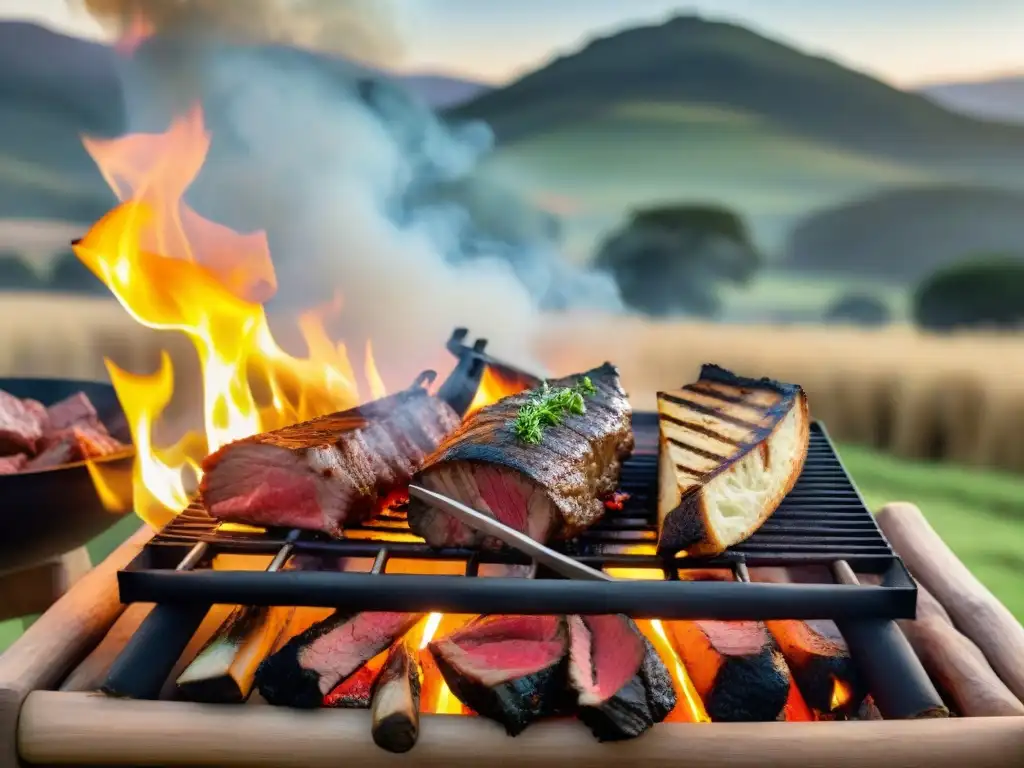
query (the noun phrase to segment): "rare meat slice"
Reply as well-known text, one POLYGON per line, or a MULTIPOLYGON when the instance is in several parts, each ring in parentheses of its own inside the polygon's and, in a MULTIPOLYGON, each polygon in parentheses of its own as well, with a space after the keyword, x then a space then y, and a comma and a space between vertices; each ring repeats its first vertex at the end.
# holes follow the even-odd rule
POLYGON ((0 457, 0 475, 5 475, 16 474, 24 469, 28 460, 26 454, 17 454, 10 456, 4 456, 0 457))
POLYGON ((565 621, 561 616, 481 616, 447 637, 430 644, 430 649, 447 684, 456 697, 479 714, 501 723, 510 735, 515 736, 536 720, 559 711, 565 704, 565 673, 568 642, 565 621))
POLYGON ((337 536, 347 523, 359 522, 373 515, 392 493, 402 490, 423 460, 460 421, 448 404, 418 388, 353 409, 227 444, 204 461, 200 492, 208 513, 216 518, 266 526, 321 530, 337 536))
MULTIPOLYGON (((406 632, 421 618, 420 614, 380 612, 366 612, 353 615, 336 613, 289 640, 282 648, 262 662, 256 674, 256 684, 263 698, 272 705, 311 708, 320 707, 328 695, 406 632)), ((370 680, 366 687, 368 701, 370 680)), ((339 701, 331 701, 337 707, 339 701)))
POLYGON ((36 453, 43 437, 47 422, 46 408, 34 400, 24 400, 0 390, 0 455, 9 455, 23 453, 32 455, 36 453))
POLYGON ((745 722, 774 721, 782 715, 788 699, 792 682, 790 671, 774 640, 763 623, 754 621, 722 621, 697 620, 665 622, 667 632, 713 722, 745 722))
POLYGON ((125 449, 125 445, 108 434, 101 424, 97 428, 84 424, 48 434, 44 440, 45 448, 40 454, 27 463, 25 470, 38 470, 49 469, 83 460, 101 458, 125 449))
POLYGON ((638 737, 655 723, 662 721, 675 706, 676 696, 669 672, 655 650, 630 619, 620 615, 570 616, 568 620, 570 636, 569 680, 578 697, 579 717, 602 742, 638 737))
MULTIPOLYGON (((622 463, 632 452, 631 409, 615 368, 607 363, 588 372, 553 381, 544 388, 514 395, 476 412, 429 457, 414 479, 417 484, 460 501, 540 541, 573 536, 598 521, 605 511, 604 500, 616 491, 622 463)), ((413 531, 434 547, 491 545, 495 542, 415 498, 410 502, 409 523, 413 531)))
POLYGON ((80 391, 46 408, 47 420, 46 430, 47 434, 60 432, 75 427, 87 427, 99 432, 106 433, 106 428, 102 425, 95 408, 88 396, 80 391))

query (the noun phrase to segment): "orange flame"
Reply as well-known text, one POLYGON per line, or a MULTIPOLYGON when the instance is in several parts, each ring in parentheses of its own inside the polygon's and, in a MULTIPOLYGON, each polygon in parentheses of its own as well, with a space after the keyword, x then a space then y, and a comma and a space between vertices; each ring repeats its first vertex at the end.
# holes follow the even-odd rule
POLYGON ((503 398, 530 389, 530 382, 504 372, 488 365, 484 370, 475 397, 466 413, 466 419, 482 408, 497 402, 503 398))
POLYGON ((816 719, 812 711, 806 702, 798 688, 795 681, 791 680, 789 695, 783 711, 785 721, 790 722, 796 722, 813 721, 816 719))
POLYGON ((421 711, 439 714, 469 714, 461 701, 452 694, 449 687, 439 671, 427 646, 438 632, 443 636, 451 633, 470 620, 471 616, 447 615, 433 612, 424 622, 419 647, 421 654, 421 668, 423 675, 421 697, 421 711))
MULTIPOLYGON (((203 395, 203 434, 188 434, 172 447, 157 447, 152 432, 174 395, 174 372, 170 357, 163 353, 158 371, 147 375, 128 373, 107 360, 107 368, 126 415, 137 452, 133 487, 135 511, 153 526, 163 525, 188 504, 192 488, 186 475, 198 479, 202 457, 231 441, 359 404, 362 400, 344 344, 332 343, 322 325, 327 315, 340 309, 340 298, 333 306, 309 312, 298 322, 310 356, 295 358, 280 348, 272 335, 262 304, 277 287, 264 233, 243 235, 204 219, 182 203, 182 197, 201 167, 210 144, 198 106, 160 135, 136 134, 113 140, 84 139, 86 147, 123 203, 95 224, 75 248, 75 253, 104 283, 135 321, 152 329, 181 331, 191 340, 199 356, 203 395)), ((384 387, 367 346, 365 367, 373 396, 383 395, 384 387)))
POLYGON ((851 687, 846 683, 833 675, 832 677, 833 683, 833 689, 830 706, 830 711, 834 712, 844 708, 850 703, 853 695, 851 687))

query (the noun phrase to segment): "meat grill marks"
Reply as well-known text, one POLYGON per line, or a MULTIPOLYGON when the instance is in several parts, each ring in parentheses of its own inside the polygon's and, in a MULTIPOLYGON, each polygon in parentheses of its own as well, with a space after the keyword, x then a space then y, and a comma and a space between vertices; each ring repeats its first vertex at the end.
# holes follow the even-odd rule
POLYGON ((568 680, 577 695, 578 716, 602 742, 635 738, 666 717, 676 704, 676 696, 668 670, 654 649, 629 618, 620 615, 568 617, 570 640, 568 680))
POLYGON ((835 624, 830 621, 773 620, 764 622, 780 649, 795 680, 807 704, 818 713, 848 715, 856 712, 867 694, 867 690, 850 655, 847 644, 835 624), (838 700, 836 696, 836 690, 845 690, 844 696, 838 700))
POLYGON ((672 554, 684 549, 691 556, 717 554, 752 535, 775 510, 799 478, 809 445, 809 416, 806 398, 800 386, 740 377, 715 365, 704 365, 698 381, 671 392, 658 392, 660 436, 659 477, 659 553, 672 554))
MULTIPOLYGON (((548 383, 551 389, 577 386, 587 376, 595 389, 584 398, 584 414, 567 414, 559 425, 545 427, 539 444, 525 443, 512 428, 519 410, 540 394, 536 390, 510 396, 475 413, 430 456, 414 479, 418 484, 462 502, 540 541, 571 537, 597 522, 605 511, 603 499, 616 491, 622 464, 632 451, 631 409, 614 366, 607 363, 597 368, 548 383)), ((413 531, 432 546, 499 546, 478 532, 415 499, 410 503, 409 522, 413 531)))
POLYGON ((417 387, 406 392, 347 411, 237 441, 221 448, 205 460, 200 495, 211 517, 265 526, 319 530, 337 537, 346 524, 362 521, 375 514, 391 495, 404 489, 426 455, 459 424, 459 417, 446 403, 417 387))
POLYGON ((666 621, 666 630, 712 720, 720 722, 774 721, 782 715, 790 692, 791 676, 784 659, 763 623, 751 621, 699 621, 666 621))
MULTIPOLYGON (((417 614, 367 612, 354 615, 334 614, 291 639, 279 650, 262 662, 256 674, 256 686, 269 704, 302 708, 315 708, 321 706, 326 696, 410 629, 423 615, 417 614)), ((369 685, 365 701, 369 701, 369 685)))
POLYGON ((457 698, 479 714, 501 723, 512 737, 519 734, 532 722, 565 709, 568 701, 565 683, 568 636, 564 618, 547 616, 489 616, 478 618, 445 638, 432 642, 429 647, 440 671, 450 689, 457 698))

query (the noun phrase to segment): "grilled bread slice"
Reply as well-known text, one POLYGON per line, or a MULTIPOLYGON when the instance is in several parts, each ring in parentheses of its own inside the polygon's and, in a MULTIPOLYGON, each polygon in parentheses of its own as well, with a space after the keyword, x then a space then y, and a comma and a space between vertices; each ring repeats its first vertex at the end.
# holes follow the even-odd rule
POLYGON ((659 471, 659 553, 668 554, 684 551, 691 556, 715 555, 751 536, 773 513, 796 482, 805 463, 809 442, 809 411, 804 391, 796 385, 740 377, 715 365, 703 365, 698 381, 675 391, 658 393, 660 440, 659 471))

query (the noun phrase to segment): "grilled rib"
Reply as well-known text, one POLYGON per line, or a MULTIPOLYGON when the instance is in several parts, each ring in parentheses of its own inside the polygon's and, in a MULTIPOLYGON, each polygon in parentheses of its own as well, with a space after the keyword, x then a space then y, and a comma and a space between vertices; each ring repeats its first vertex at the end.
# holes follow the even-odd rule
POLYGON ((751 536, 772 515, 798 478, 806 457, 809 441, 809 415, 806 397, 800 386, 768 380, 743 378, 715 365, 704 365, 698 381, 671 392, 658 392, 659 428, 659 553, 668 554, 684 550, 690 555, 715 555, 751 536))

